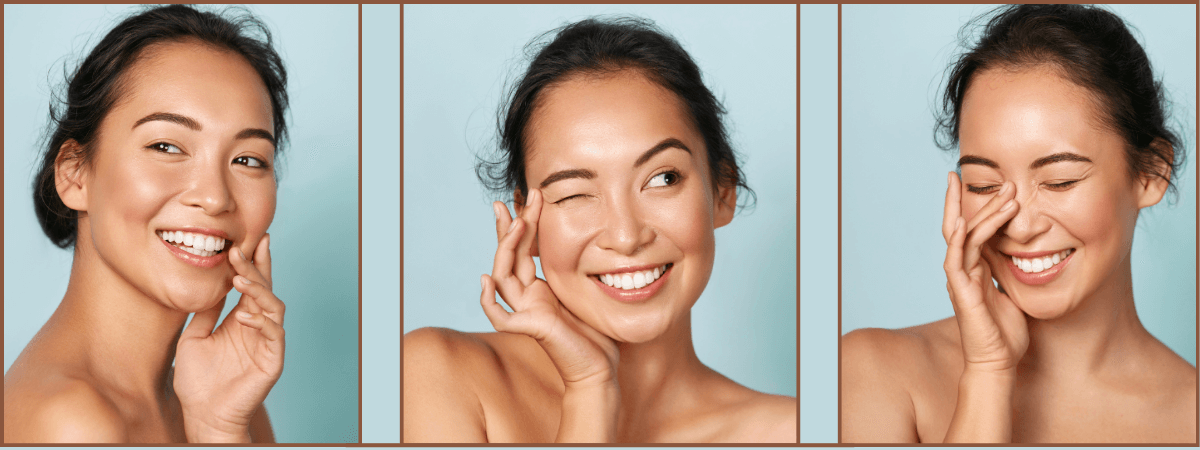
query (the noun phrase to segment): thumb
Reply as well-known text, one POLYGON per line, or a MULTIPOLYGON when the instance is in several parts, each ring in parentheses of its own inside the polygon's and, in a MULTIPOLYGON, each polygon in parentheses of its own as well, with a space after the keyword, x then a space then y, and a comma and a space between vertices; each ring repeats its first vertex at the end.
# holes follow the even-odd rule
POLYGON ((185 329, 181 335, 180 340, 195 338, 204 338, 210 336, 223 309, 225 302, 225 298, 222 298, 213 308, 195 313, 190 323, 185 329))

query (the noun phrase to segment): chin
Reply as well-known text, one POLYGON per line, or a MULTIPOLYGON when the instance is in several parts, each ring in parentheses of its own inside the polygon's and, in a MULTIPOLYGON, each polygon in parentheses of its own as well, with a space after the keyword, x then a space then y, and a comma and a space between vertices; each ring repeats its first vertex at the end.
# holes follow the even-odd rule
POLYGON ((177 286, 170 290, 162 301, 166 306, 182 312, 193 313, 209 310, 217 306, 226 296, 232 288, 232 284, 228 280, 222 283, 223 287, 210 285, 206 286, 196 283, 189 283, 184 286, 177 286))
POLYGON ((1019 309, 1032 318, 1040 320, 1053 320, 1064 316, 1069 313, 1073 306, 1067 295, 1056 294, 1047 292, 1030 295, 1023 295, 1010 293, 1010 297, 1019 309))
POLYGON ((663 316, 657 312, 647 314, 642 314, 635 317, 624 317, 609 321, 609 331, 603 333, 619 343, 638 344, 654 340, 665 334, 670 326, 670 318, 663 316))

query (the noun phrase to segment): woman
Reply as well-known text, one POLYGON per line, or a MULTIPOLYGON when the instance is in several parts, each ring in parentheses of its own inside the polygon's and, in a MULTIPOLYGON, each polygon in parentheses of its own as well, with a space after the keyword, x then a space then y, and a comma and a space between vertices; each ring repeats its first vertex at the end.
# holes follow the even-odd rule
POLYGON ((96 46, 69 79, 62 105, 52 104, 52 128, 34 185, 34 205, 44 233, 56 246, 75 249, 68 289, 57 309, 5 374, 5 442, 273 442, 273 434, 262 402, 283 371, 283 304, 272 292, 268 228, 274 215, 276 198, 275 159, 286 133, 286 73, 264 27, 252 17, 228 18, 178 5, 151 9, 122 21, 96 46), (232 286, 243 294, 232 315, 217 325, 226 294, 232 286))
POLYGON ((744 181, 720 119, 721 106, 700 80, 699 70, 679 44, 642 19, 589 19, 563 27, 536 55, 501 112, 501 162, 480 164, 480 178, 514 195, 518 218, 513 220, 503 203, 492 204, 498 245, 491 274, 481 277, 481 306, 498 333, 467 334, 443 329, 419 329, 404 338, 404 442, 796 442, 796 399, 765 394, 741 386, 701 363, 692 344, 691 310, 712 274, 715 246, 712 230, 731 222, 744 181), (533 257, 539 257, 545 280, 537 277, 533 257), (494 299, 497 292, 513 310, 510 314, 494 299))
POLYGON ((842 442, 1126 442, 1195 442, 1197 369, 1145 330, 1134 307, 1130 253, 1139 211, 1158 203, 1178 178, 1183 159, 1182 141, 1168 128, 1161 85, 1155 80, 1146 54, 1118 16, 1093 6, 1006 6, 989 19, 980 41, 954 64, 945 93, 944 114, 939 123, 945 149, 958 146, 960 174, 948 174, 942 231, 947 245, 944 269, 955 317, 903 330, 858 330, 842 338, 842 442))

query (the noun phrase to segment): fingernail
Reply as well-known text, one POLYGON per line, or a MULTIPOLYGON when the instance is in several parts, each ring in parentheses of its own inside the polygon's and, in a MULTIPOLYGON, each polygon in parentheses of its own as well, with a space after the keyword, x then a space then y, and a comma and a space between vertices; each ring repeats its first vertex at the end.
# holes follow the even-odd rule
POLYGON ((1012 208, 1015 204, 1015 199, 1012 199, 1005 203, 1000 210, 1001 211, 1006 211, 1012 208))
POLYGON ((499 221, 500 219, 500 212, 496 204, 493 203, 493 212, 496 220, 499 221))
POLYGON ((248 281, 249 280, 244 277, 239 275, 234 276, 234 281, 239 284, 249 284, 248 281))
POLYGON ((509 229, 508 230, 509 232, 513 231, 516 227, 518 223, 521 219, 517 218, 513 220, 513 221, 510 225, 509 229))
POLYGON ((952 182, 954 173, 952 172, 948 172, 947 179, 947 183, 948 189, 952 184, 952 182))
POLYGON ((245 260, 247 259, 243 252, 239 247, 237 250, 238 255, 240 259, 245 260))
POLYGON ((236 314, 241 318, 245 319, 249 319, 253 316, 249 313, 244 311, 241 311, 236 314))
POLYGON ((481 285, 481 289, 486 289, 485 275, 481 275, 480 280, 481 285))
POLYGON ((1008 183, 1004 183, 1001 187, 1000 191, 997 193, 1002 195, 1006 193, 1009 189, 1009 185, 1008 183))

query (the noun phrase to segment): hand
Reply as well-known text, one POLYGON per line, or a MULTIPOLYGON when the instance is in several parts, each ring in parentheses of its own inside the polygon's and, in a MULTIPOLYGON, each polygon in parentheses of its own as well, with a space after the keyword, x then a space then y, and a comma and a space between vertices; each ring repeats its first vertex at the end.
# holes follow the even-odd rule
POLYGON ((282 372, 284 353, 284 304, 272 292, 269 235, 265 235, 255 248, 253 262, 247 261, 239 248, 229 249, 229 260, 235 271, 234 288, 242 294, 238 304, 217 328, 213 330, 224 304, 224 299, 212 309, 196 313, 178 341, 174 373, 174 387, 183 409, 185 430, 189 442, 250 442, 249 428, 251 420, 282 372))
POLYGON ((959 326, 967 371, 1013 373, 1029 345, 1028 327, 1026 316, 1005 293, 997 289, 993 282, 993 269, 987 260, 1001 260, 987 243, 997 231, 1017 214, 1020 204, 1015 200, 1016 189, 1012 183, 1005 183, 998 194, 982 207, 968 224, 961 216, 961 183, 956 173, 948 174, 948 181, 942 230, 948 246, 944 267, 948 281, 947 287, 959 326))
POLYGON ((542 208, 542 196, 539 190, 531 190, 522 216, 514 220, 510 218, 507 207, 501 202, 494 203, 498 244, 492 274, 481 276, 482 291, 481 306, 496 331, 528 335, 536 339, 547 353, 559 372, 567 388, 615 385, 618 351, 614 341, 580 320, 561 304, 546 282, 536 277, 536 268, 531 253, 542 208), (514 312, 509 312, 494 299, 497 291, 514 312))

